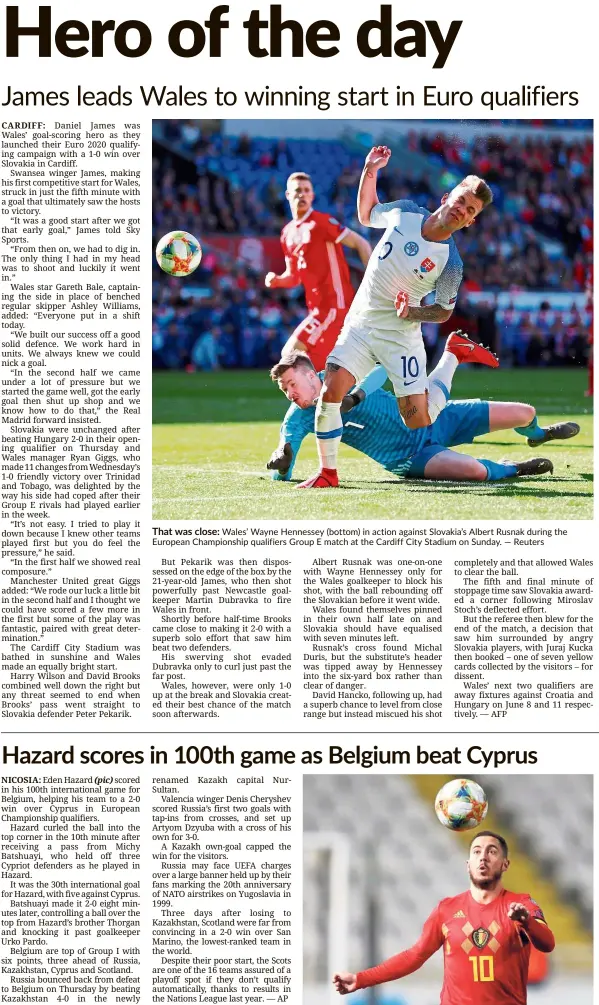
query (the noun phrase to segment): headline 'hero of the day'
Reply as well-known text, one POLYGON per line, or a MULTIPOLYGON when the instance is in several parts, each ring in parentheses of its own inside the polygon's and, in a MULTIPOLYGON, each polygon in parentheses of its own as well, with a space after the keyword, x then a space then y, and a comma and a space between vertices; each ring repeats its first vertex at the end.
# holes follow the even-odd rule
MULTIPOLYGON (((17 57, 24 52, 31 57, 36 51, 21 41, 29 37, 37 39, 37 56, 45 58, 57 53, 70 59, 85 56, 100 57, 116 53, 128 58, 137 58, 149 52, 153 42, 150 26, 139 20, 92 20, 90 26, 80 20, 70 19, 55 26, 52 19, 52 10, 49 6, 39 6, 37 18, 21 16, 18 6, 8 6, 6 22, 6 57, 17 57)), ((360 54, 368 58, 395 56, 401 58, 435 56, 432 68, 439 69, 445 65, 463 22, 454 20, 443 29, 438 21, 402 19, 394 23, 392 4, 381 4, 379 17, 366 20, 358 28, 354 41, 360 54)), ((242 25, 246 32, 248 54, 256 58, 290 56, 301 59, 306 53, 323 59, 340 54, 341 30, 333 21, 322 19, 305 26, 295 19, 285 17, 281 4, 270 4, 267 17, 258 9, 253 9, 242 25)), ((206 20, 201 23, 187 19, 177 21, 169 30, 167 40, 170 51, 180 58, 193 58, 204 53, 212 57, 223 56, 223 34, 230 26, 228 5, 220 5, 213 8, 206 20)))

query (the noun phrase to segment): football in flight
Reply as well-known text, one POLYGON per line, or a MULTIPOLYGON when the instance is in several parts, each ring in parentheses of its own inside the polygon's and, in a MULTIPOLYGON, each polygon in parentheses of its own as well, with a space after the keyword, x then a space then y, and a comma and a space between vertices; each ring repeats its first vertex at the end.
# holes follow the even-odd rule
POLYGON ((174 231, 162 236, 156 247, 156 259, 161 269, 168 274, 175 277, 182 277, 193 273, 200 263, 202 258, 202 249, 199 241, 192 235, 183 231, 174 231))
POLYGON ((460 778, 447 782, 439 791, 435 800, 435 812, 440 822, 449 829, 455 831, 463 831, 471 829, 479 825, 486 815, 488 807, 487 799, 484 791, 478 783, 468 779, 460 778))

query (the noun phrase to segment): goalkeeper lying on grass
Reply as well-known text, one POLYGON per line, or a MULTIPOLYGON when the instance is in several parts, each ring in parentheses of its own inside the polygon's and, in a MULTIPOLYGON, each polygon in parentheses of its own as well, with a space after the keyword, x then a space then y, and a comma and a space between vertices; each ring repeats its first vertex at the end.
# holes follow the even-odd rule
MULTIPOLYGON (((544 428, 538 424, 534 407, 524 403, 484 401, 476 399, 450 402, 431 426, 412 430, 406 427, 399 413, 394 395, 381 389, 386 377, 383 367, 377 367, 344 399, 342 407, 343 442, 361 452, 395 475, 411 478, 464 481, 491 481, 553 472, 553 463, 547 458, 535 457, 519 462, 480 459, 453 451, 451 447, 472 442, 476 436, 500 430, 513 429, 527 439, 528 445, 532 447, 557 439, 567 439, 579 433, 579 426, 573 422, 564 422, 544 428)), ((322 382, 308 357, 303 352, 293 352, 272 368, 271 376, 292 404, 285 416, 281 427, 279 444, 266 465, 276 480, 289 480, 301 445, 306 435, 314 430, 314 407, 321 390, 322 382)))

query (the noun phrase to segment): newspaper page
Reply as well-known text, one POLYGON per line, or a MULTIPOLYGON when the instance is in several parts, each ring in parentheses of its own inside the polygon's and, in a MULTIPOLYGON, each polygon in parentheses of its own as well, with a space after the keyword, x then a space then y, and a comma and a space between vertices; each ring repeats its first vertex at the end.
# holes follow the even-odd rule
POLYGON ((359 1005, 546 1005, 591 1005, 597 714, 594 692, 595 528, 593 517, 593 211, 596 14, 588 4, 487 6, 317 3, 78 6, 61 3, 6 5, 1 19, 2 537, 2 1002, 332 1005, 347 994, 359 1005))

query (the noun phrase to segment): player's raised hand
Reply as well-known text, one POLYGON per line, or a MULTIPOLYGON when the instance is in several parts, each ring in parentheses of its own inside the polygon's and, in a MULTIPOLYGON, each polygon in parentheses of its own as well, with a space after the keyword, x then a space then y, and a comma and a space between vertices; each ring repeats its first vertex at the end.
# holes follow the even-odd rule
POLYGON ((370 167, 377 171, 387 165, 391 156, 391 149, 383 145, 372 147, 365 160, 365 167, 370 167))
POLYGON ((529 912, 523 904, 518 902, 513 902, 509 905, 508 916, 511 920, 525 924, 529 918, 529 912))
POLYGON ((276 288, 278 284, 277 280, 279 278, 275 272, 271 271, 266 274, 264 281, 265 288, 276 288))
POLYGON ((409 301, 408 294, 400 290, 396 295, 394 303, 398 318, 403 319, 408 315, 409 307, 409 301))
POLYGON ((334 974, 332 982, 338 993, 343 995, 348 994, 356 990, 357 982, 357 975, 353 973, 344 972, 334 974))

